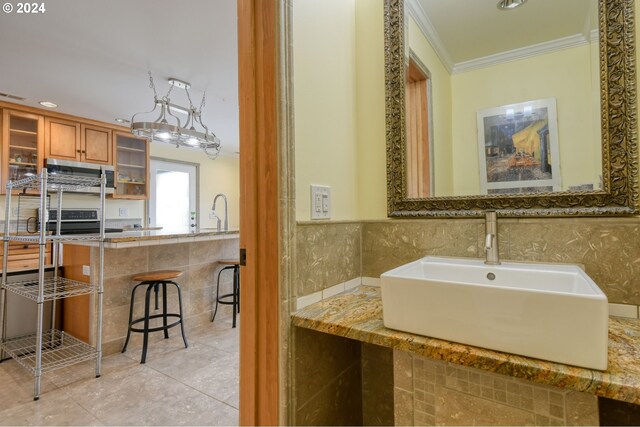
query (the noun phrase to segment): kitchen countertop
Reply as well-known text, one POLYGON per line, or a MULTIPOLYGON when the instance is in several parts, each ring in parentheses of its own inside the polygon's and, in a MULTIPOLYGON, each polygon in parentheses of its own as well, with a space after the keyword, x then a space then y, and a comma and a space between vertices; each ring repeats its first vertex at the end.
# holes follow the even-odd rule
POLYGON ((592 394, 640 405, 640 321, 611 317, 609 321, 609 357, 608 370, 604 372, 535 359, 397 331, 383 327, 382 304, 380 288, 361 286, 353 290, 311 305, 292 314, 292 325, 412 353, 430 358, 528 380, 535 382, 592 394))
MULTIPOLYGON (((177 230, 169 231, 161 229, 157 230, 134 230, 111 233, 106 233, 105 240, 105 248, 111 249, 128 248, 140 246, 166 245, 170 244, 200 242, 205 241, 239 239, 239 230, 231 230, 218 232, 214 229, 201 229, 194 231, 185 230, 183 231, 177 230)), ((72 241, 68 244, 95 247, 100 246, 97 241, 80 241, 72 241)))
POLYGON ((182 231, 168 231, 163 229, 155 230, 132 230, 115 233, 106 233, 105 243, 116 243, 146 240, 174 239, 209 236, 234 235, 239 234, 239 230, 231 230, 218 232, 214 229, 199 229, 195 231, 186 230, 182 231))

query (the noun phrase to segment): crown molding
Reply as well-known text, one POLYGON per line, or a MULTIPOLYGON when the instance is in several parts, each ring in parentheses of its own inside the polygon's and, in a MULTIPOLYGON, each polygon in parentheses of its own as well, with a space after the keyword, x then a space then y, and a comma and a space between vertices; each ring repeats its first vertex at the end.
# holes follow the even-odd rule
POLYGON ((409 15, 415 20, 418 26, 433 48, 447 70, 451 73, 454 68, 454 64, 451 58, 433 25, 418 0, 407 0, 405 4, 406 4, 409 15))
POLYGON ((585 44, 597 42, 599 38, 599 29, 593 29, 587 34, 578 34, 509 51, 457 63, 454 63, 433 25, 418 0, 406 0, 405 5, 409 15, 413 18, 445 67, 451 74, 455 74, 531 57, 565 49, 577 47, 585 44))
POLYGON ((454 65, 452 74, 456 74, 482 68, 493 66, 499 64, 527 58, 566 49, 573 48, 587 44, 590 42, 582 33, 558 39, 508 51, 458 63, 454 65))

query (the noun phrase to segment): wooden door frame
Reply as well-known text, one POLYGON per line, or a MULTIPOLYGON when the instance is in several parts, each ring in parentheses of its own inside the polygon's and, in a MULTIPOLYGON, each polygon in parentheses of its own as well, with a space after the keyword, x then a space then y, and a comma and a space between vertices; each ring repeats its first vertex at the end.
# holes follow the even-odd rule
POLYGON ((279 105, 279 62, 278 58, 279 18, 282 0, 238 0, 239 101, 240 115, 240 247, 246 250, 246 265, 241 268, 242 284, 241 288, 242 320, 240 331, 240 425, 277 425, 281 420, 279 414, 280 400, 280 300, 279 271, 281 263, 279 205, 280 189, 278 113, 279 105))

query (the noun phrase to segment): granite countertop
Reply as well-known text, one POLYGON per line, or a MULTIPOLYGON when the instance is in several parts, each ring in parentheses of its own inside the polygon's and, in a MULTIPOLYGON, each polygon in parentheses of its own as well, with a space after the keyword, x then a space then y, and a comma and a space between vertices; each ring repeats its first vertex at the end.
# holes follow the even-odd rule
POLYGON ((159 230, 144 230, 138 231, 134 230, 115 233, 106 233, 105 243, 115 243, 132 242, 146 240, 176 239, 209 236, 228 235, 235 235, 239 234, 239 230, 231 230, 218 232, 214 229, 199 229, 195 231, 186 230, 182 231, 170 231, 161 229, 159 230))
POLYGON ((382 302, 379 288, 362 286, 353 290, 306 307, 292 314, 292 325, 408 352, 427 357, 545 384, 587 393, 640 405, 640 322, 633 319, 609 318, 609 357, 608 370, 604 372, 525 357, 392 330, 384 327, 382 315, 382 302))

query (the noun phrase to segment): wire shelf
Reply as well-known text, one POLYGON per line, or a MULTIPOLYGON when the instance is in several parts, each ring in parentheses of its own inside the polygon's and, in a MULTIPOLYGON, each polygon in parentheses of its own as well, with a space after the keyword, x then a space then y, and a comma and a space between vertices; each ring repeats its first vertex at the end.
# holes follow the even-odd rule
MULTIPOLYGON (((80 190, 92 187, 100 187, 101 183, 101 178, 94 178, 60 174, 48 174, 47 185, 48 190, 57 191, 55 190, 74 191, 80 190)), ((27 189, 40 190, 42 183, 42 178, 43 174, 36 175, 19 180, 14 181, 10 181, 6 184, 7 189, 27 189)))
MULTIPOLYGON (((48 301, 88 294, 94 293, 98 291, 98 286, 63 278, 45 278, 43 285, 43 291, 44 301, 48 301)), ((39 283, 37 279, 36 280, 15 282, 6 284, 5 289, 11 292, 34 301, 38 302, 39 287, 39 283)))
MULTIPOLYGON (((97 352, 95 348, 83 342, 64 332, 56 330, 51 330, 43 333, 42 338, 42 371, 43 373, 67 367, 85 361, 97 358, 97 352)), ((37 334, 9 339, 0 345, 6 353, 14 359, 22 366, 35 375, 36 363, 36 350, 37 334)))
MULTIPOLYGON (((45 241, 59 241, 63 243, 75 242, 82 241, 100 241, 101 239, 100 234, 83 234, 55 235, 51 234, 49 235, 45 235, 45 241)), ((12 241, 34 243, 39 243, 39 234, 21 234, 15 235, 11 234, 7 236, 7 240, 12 241)))

